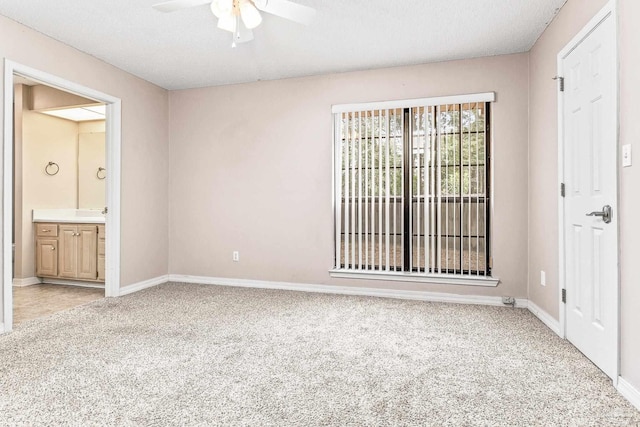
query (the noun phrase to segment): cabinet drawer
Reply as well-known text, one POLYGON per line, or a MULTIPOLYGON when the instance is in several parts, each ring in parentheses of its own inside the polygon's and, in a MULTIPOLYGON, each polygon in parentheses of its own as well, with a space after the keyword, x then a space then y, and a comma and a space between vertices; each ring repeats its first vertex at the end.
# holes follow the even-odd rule
POLYGON ((36 224, 36 237, 58 237, 58 224, 41 223, 43 224, 36 224))
POLYGON ((99 241, 98 239, 98 247, 97 251, 98 255, 100 255, 104 256, 105 254, 105 240, 100 239, 99 241))

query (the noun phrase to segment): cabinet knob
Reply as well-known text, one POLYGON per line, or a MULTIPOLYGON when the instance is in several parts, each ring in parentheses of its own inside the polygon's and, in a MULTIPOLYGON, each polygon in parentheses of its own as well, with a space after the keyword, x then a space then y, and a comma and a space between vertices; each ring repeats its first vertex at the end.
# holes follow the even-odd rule
POLYGON ((51 246, 51 250, 54 251, 56 249, 55 246, 51 246))

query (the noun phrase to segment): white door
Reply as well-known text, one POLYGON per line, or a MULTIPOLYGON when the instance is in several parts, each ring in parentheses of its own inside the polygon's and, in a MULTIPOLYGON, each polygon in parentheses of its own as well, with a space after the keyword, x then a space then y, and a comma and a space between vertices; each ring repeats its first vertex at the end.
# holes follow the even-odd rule
POLYGON ((564 228, 565 237, 566 337, 571 342, 611 378, 617 375, 618 292, 617 193, 617 123, 615 35, 614 17, 609 15, 561 61, 561 67, 565 80, 563 118, 564 146, 564 178, 566 186, 564 228), (601 215, 608 205, 611 211, 610 219, 601 215))

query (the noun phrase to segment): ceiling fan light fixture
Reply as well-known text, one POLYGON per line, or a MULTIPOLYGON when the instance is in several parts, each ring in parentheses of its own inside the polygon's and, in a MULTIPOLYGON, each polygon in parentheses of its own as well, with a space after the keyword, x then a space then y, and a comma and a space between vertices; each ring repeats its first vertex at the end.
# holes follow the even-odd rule
POLYGON ((212 14, 218 18, 217 28, 233 33, 233 48, 238 43, 243 43, 253 39, 252 30, 262 23, 262 12, 305 25, 309 25, 316 13, 315 9, 299 4, 295 1, 289 0, 165 0, 160 3, 154 4, 153 8, 161 12, 171 12, 186 8, 209 4, 212 14))
POLYGON ((239 4, 241 18, 245 26, 249 29, 255 28, 261 24, 262 18, 259 12, 250 0, 240 0, 240 6, 239 4))
POLYGON ((212 13, 219 19, 232 13, 233 5, 233 0, 213 0, 210 6, 212 13))
POLYGON ((236 31, 237 24, 236 20, 237 21, 235 16, 231 14, 227 14, 220 17, 219 18, 217 27, 223 30, 233 33, 236 31))

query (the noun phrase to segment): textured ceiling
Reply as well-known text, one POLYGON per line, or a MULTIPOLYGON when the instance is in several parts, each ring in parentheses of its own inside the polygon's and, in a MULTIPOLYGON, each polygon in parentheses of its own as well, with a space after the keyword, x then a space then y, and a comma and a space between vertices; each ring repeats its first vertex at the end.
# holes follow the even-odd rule
POLYGON ((179 89, 395 66, 521 52, 528 51, 566 0, 294 0, 298 3, 316 8, 318 12, 313 23, 307 27, 264 13, 263 23, 254 30, 255 40, 231 49, 231 34, 216 28, 216 22, 207 5, 165 14, 151 8, 158 0, 0 0, 1 14, 167 89, 179 89))

